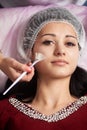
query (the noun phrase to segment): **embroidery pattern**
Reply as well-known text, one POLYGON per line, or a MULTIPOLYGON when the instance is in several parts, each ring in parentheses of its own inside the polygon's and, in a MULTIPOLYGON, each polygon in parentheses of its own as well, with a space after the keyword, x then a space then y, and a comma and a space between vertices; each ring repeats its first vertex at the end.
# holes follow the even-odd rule
POLYGON ((26 106, 25 104, 15 98, 9 98, 9 102, 16 108, 21 112, 32 118, 37 119, 43 120, 49 122, 55 122, 59 120, 65 119, 67 117, 71 114, 78 110, 81 106, 87 103, 87 96, 84 96, 80 98, 76 101, 72 103, 70 103, 72 104, 62 109, 54 114, 52 114, 48 116, 41 113, 34 109, 34 108, 26 106))

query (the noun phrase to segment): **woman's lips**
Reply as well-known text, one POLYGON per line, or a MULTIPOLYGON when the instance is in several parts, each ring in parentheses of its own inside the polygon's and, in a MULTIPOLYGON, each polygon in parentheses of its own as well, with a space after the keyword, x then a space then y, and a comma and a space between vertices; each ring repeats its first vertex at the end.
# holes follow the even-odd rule
POLYGON ((53 64, 59 66, 63 66, 69 63, 65 60, 61 59, 59 60, 55 60, 51 62, 53 64))

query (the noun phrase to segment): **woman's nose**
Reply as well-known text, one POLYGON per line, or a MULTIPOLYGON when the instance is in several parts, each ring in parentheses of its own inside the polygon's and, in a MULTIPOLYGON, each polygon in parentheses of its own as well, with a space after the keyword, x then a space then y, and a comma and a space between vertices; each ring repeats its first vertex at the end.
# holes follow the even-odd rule
POLYGON ((61 45, 57 44, 55 48, 55 51, 54 52, 56 56, 61 56, 66 54, 65 51, 65 49, 63 45, 61 45))

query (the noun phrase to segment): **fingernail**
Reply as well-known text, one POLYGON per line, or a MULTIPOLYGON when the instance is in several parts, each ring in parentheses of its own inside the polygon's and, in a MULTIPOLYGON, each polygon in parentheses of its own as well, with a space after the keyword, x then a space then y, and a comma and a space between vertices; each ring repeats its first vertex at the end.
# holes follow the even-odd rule
POLYGON ((29 66, 28 69, 28 71, 31 71, 32 70, 29 66))

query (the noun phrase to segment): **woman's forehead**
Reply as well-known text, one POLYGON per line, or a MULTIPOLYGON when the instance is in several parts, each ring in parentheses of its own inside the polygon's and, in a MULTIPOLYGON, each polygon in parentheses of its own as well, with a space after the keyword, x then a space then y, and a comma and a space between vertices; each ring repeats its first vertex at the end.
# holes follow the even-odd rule
POLYGON ((47 36, 49 35, 53 36, 55 32, 64 33, 68 33, 69 34, 73 33, 73 36, 74 34, 77 38, 77 33, 75 29, 70 23, 64 22, 60 21, 62 22, 57 22, 59 21, 56 22, 52 21, 54 22, 50 22, 44 25, 41 29, 38 34, 39 37, 39 35, 42 36, 47 36))

